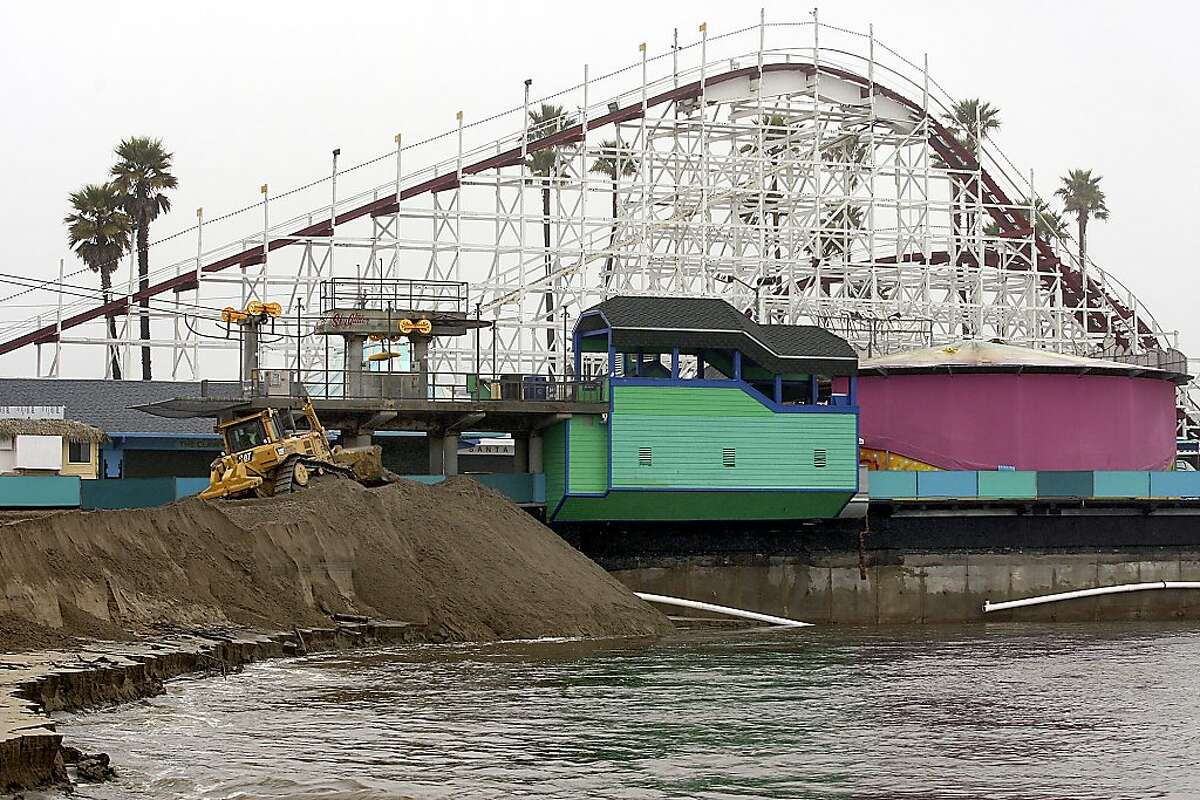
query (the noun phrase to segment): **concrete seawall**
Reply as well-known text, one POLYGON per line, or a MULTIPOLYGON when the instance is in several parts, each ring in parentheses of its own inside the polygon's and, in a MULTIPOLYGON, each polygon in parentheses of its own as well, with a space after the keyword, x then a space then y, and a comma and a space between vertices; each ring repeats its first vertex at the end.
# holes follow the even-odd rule
POLYGON ((733 555, 642 558, 640 566, 628 562, 611 573, 630 589, 723 604, 823 624, 911 624, 1022 620, 1027 621, 1065 621, 1200 618, 1200 591, 1170 590, 1098 597, 984 614, 984 600, 1000 601, 1121 583, 1200 580, 1200 549, 1151 548, 1108 551, 918 552, 868 551, 862 572, 858 552, 823 552, 800 556, 733 555))

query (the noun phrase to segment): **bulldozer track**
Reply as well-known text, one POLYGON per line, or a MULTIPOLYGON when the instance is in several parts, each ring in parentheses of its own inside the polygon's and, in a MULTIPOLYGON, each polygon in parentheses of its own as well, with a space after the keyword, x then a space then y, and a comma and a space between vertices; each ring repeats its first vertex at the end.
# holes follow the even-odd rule
POLYGON ((319 459, 299 458, 299 462, 310 468, 315 469, 319 468, 328 473, 337 475, 348 478, 352 480, 357 480, 356 476, 353 469, 327 461, 319 459))

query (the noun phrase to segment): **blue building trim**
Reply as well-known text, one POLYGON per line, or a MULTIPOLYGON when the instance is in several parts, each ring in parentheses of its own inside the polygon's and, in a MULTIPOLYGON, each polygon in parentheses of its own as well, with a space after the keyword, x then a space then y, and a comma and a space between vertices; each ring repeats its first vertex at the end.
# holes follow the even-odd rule
POLYGON ((811 404, 797 405, 777 403, 763 394, 752 385, 744 381, 728 379, 680 379, 676 380, 661 378, 610 378, 610 420, 612 414, 611 385, 690 388, 713 388, 738 389, 746 393, 772 411, 778 413, 821 413, 858 414, 858 407, 854 405, 815 405, 811 404))

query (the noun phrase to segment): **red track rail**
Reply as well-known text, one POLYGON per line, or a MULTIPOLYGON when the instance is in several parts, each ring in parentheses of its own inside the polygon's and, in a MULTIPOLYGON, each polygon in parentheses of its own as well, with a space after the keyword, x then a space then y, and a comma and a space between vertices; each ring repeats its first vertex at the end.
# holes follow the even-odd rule
MULTIPOLYGON (((185 273, 61 320, 61 331, 112 314, 122 314, 144 299, 170 292, 185 291, 196 287, 195 272, 185 273)), ((399 197, 394 193, 335 216, 338 225, 369 215, 383 216, 397 212, 399 202, 422 194, 458 188, 457 171, 440 175, 401 191, 399 197)), ((1011 201, 988 172, 981 170, 983 203, 999 227, 1001 235, 1017 236, 1029 234, 1028 223, 1010 209, 1011 201)), ((1037 272, 1046 273, 1045 284, 1051 283, 1053 275, 1062 275, 1064 300, 1079 304, 1084 292, 1082 274, 1064 266, 1044 239, 1037 237, 1037 272)), ((931 146, 951 169, 974 171, 977 165, 973 155, 936 119, 930 118, 932 132, 931 146)), ((59 325, 49 325, 0 343, 0 356, 31 344, 53 342, 58 338, 59 325)), ((237 266, 251 266, 262 262, 264 257, 261 245, 202 266, 202 272, 211 273, 237 266)), ((520 164, 522 150, 519 146, 463 167, 464 175, 520 164)), ((582 123, 527 144, 526 153, 583 140, 582 123)), ((328 236, 333 232, 328 219, 295 231, 288 237, 269 241, 268 252, 293 244, 296 237, 328 236)), ((587 121, 588 130, 641 117, 644 111, 640 102, 587 121)), ((647 107, 700 96, 702 84, 698 80, 647 99, 647 107)), ((1127 321, 1132 315, 1121 302, 1107 294, 1098 283, 1088 279, 1088 297, 1101 297, 1127 321)), ((865 97, 871 85, 868 79, 842 69, 823 65, 819 71, 860 85, 865 97)), ((757 75, 758 66, 729 71, 705 79, 706 88, 737 78, 757 75)), ((876 83, 875 91, 909 108, 918 118, 925 115, 920 106, 905 97, 876 83)), ((764 64, 764 72, 787 71, 814 72, 812 63, 764 64)), ((1107 319, 1097 312, 1090 330, 1106 332, 1107 319)), ((1139 320, 1139 331, 1153 341, 1151 329, 1139 320)), ((900 260, 920 260, 907 257, 900 260)))

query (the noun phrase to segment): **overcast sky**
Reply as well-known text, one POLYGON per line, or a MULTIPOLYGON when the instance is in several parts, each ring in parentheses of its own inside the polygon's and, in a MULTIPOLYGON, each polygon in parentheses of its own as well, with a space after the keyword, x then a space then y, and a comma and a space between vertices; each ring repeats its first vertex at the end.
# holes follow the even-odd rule
MULTIPOLYGON (((755 23, 759 4, 719 2, 430 2, 121 2, 0 4, 0 148, 5 165, 0 207, 5 228, 2 271, 51 277, 66 251, 63 224, 67 194, 86 182, 104 179, 115 142, 134 133, 161 136, 173 153, 180 182, 173 215, 158 224, 156 235, 192 225, 195 207, 214 213, 254 202, 260 182, 289 187, 326 174, 329 150, 336 145, 351 162, 388 150, 396 130, 417 138, 450 128, 457 108, 478 116, 519 104, 526 76, 545 92, 578 82, 585 61, 599 72, 634 61, 641 40, 655 53, 669 45, 673 26, 691 36, 703 20, 712 35, 755 23)), ((873 22, 877 37, 915 62, 928 52, 932 74, 954 97, 982 97, 1001 109, 1003 127, 995 139, 1019 167, 1036 171, 1039 194, 1050 195, 1068 168, 1090 168, 1102 175, 1112 219, 1089 228, 1091 254, 1139 295, 1165 327, 1181 329, 1184 349, 1200 357, 1200 316, 1194 309, 1200 284, 1196 266, 1200 237, 1190 211, 1200 175, 1193 139, 1200 130, 1194 78, 1200 71, 1195 35, 1198 14, 1190 4, 1010 0, 1003 4, 863 0, 821 6, 821 21, 859 30, 873 22)), ((808 4, 768 2, 768 21, 807 19, 808 4)), ((0 318, 29 315, 27 309, 5 307, 0 318)))

